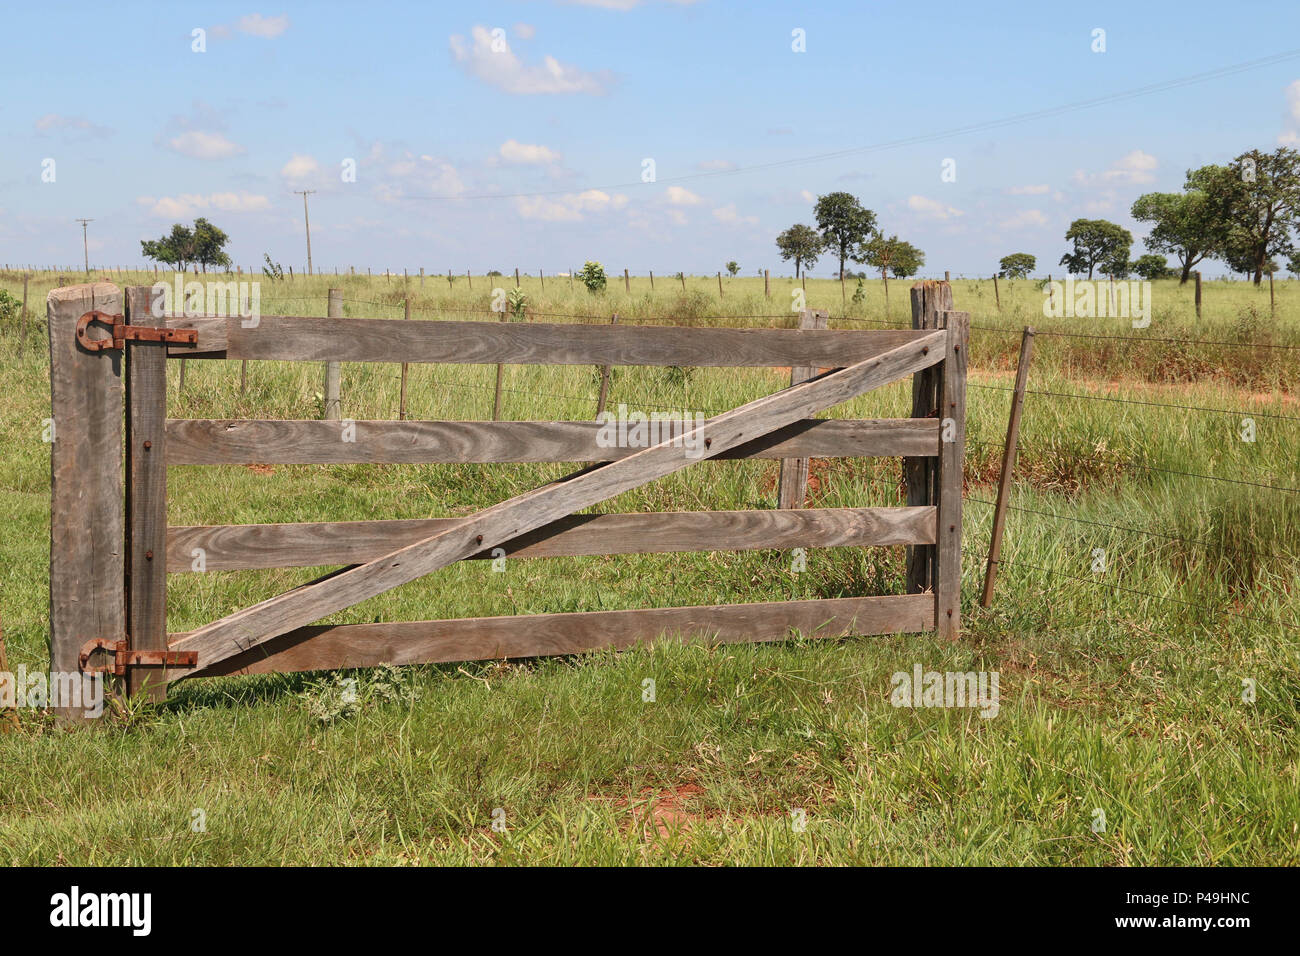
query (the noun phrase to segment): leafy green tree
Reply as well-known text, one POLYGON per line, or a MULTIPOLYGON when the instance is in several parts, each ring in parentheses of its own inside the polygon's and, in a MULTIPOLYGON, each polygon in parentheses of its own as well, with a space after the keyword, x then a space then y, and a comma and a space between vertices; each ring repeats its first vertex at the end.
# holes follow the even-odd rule
POLYGON ((602 294, 606 288, 607 278, 603 267, 599 262, 591 261, 586 261, 583 268, 576 275, 591 294, 602 294))
POLYGON ((1060 264, 1076 275, 1086 273, 1088 279, 1092 279, 1094 271, 1100 266, 1104 274, 1119 275, 1121 270, 1127 272, 1128 255, 1133 240, 1130 232, 1117 224, 1104 220, 1075 219, 1064 237, 1073 244, 1072 251, 1062 256, 1060 264))
POLYGON ((924 254, 915 246, 899 239, 896 235, 888 237, 878 235, 859 245, 853 256, 853 261, 869 265, 880 270, 882 279, 887 279, 887 270, 897 278, 905 278, 915 274, 924 263, 924 254))
POLYGON ((223 248, 229 240, 228 235, 204 218, 199 218, 194 221, 193 236, 194 243, 193 252, 193 260, 199 264, 205 273, 208 266, 228 268, 232 261, 223 248))
POLYGON ((270 281, 282 281, 284 277, 283 269, 280 263, 271 260, 269 253, 264 253, 264 265, 262 271, 263 275, 270 281))
POLYGON ((1260 284, 1267 261, 1274 256, 1288 257, 1296 251, 1291 232, 1300 226, 1300 152, 1283 145, 1272 153, 1250 150, 1238 156, 1226 167, 1203 167, 1194 174, 1209 196, 1209 200, 1226 224, 1226 234, 1219 257, 1235 271, 1251 272, 1256 285, 1260 284))
POLYGON ((1180 285, 1187 282, 1195 265, 1216 253, 1222 246, 1226 231, 1222 214, 1203 189, 1198 187, 1195 172, 1189 171, 1184 193, 1147 193, 1139 197, 1130 208, 1134 220, 1154 224, 1144 244, 1150 253, 1173 254, 1180 264, 1180 285))
POLYGON ((1171 278, 1175 275, 1175 271, 1169 266, 1164 256, 1153 253, 1148 253, 1139 257, 1132 265, 1132 271, 1136 273, 1142 278, 1149 281, 1171 278))
POLYGON ((872 237, 877 231, 876 213, 863 207, 857 198, 846 192, 833 192, 818 198, 814 210, 815 219, 826 247, 839 255, 839 274, 843 277, 845 261, 850 257, 850 251, 872 237))
POLYGON ((735 277, 739 272, 740 267, 736 261, 732 260, 726 264, 726 268, 730 276, 735 277))
POLYGON ((818 258, 825 246, 821 235, 812 226, 797 224, 777 235, 776 244, 783 261, 794 260, 796 267, 796 278, 800 277, 802 269, 814 267, 818 258))
POLYGON ((1291 273, 1293 277, 1300 277, 1300 251, 1289 257, 1287 263, 1287 270, 1291 273))
POLYGON ((1036 267, 1036 257, 1026 253, 1014 253, 1002 258, 999 263, 999 277, 1011 279, 1027 278, 1036 267))
POLYGON ((190 228, 176 222, 169 233, 156 240, 141 240, 142 254, 145 258, 173 266, 179 271, 184 272, 188 264, 194 260, 196 251, 194 234, 190 228))

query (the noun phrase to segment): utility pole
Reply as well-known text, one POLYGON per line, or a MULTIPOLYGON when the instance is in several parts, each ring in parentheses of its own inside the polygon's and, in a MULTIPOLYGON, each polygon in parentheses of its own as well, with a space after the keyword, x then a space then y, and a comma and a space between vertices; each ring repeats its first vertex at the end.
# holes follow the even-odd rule
POLYGON ((88 255, 87 224, 94 220, 90 218, 79 218, 74 221, 80 222, 83 226, 83 250, 85 271, 89 275, 88 255))
POLYGON ((307 257, 308 275, 312 275, 312 267, 310 237, 310 229, 309 225, 307 196, 315 192, 315 190, 293 191, 303 196, 304 202, 304 219, 306 231, 307 257))

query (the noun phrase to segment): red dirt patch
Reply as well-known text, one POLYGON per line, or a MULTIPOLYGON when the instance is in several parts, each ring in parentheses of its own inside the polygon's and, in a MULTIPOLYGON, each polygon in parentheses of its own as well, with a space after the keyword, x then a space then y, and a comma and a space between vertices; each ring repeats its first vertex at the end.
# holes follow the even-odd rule
POLYGON ((265 464, 250 464, 245 467, 255 473, 261 475, 269 475, 274 474, 275 470, 273 466, 265 464))
MULTIPOLYGON (((685 809, 683 803, 704 793, 703 788, 695 784, 684 784, 678 787, 661 790, 651 787, 642 788, 637 798, 616 798, 613 802, 614 807, 630 809, 631 820, 626 826, 638 829, 645 838, 667 837, 675 830, 685 830, 707 814, 685 809)), ((595 795, 587 797, 592 800, 607 800, 612 798, 595 795)))

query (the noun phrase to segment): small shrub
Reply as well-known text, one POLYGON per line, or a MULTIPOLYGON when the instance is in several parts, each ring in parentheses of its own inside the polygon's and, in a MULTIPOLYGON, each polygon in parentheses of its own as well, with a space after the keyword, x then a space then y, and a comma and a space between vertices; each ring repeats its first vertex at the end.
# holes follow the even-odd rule
POLYGON ((598 262, 586 261, 583 268, 576 275, 591 294, 603 294, 607 284, 607 278, 602 265, 598 262))

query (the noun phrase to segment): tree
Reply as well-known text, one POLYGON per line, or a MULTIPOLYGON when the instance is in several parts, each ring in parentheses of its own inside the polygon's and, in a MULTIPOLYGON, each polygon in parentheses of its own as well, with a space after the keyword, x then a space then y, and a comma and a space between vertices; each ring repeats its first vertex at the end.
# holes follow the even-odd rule
POLYGON ((1250 271, 1256 285, 1260 284, 1267 261, 1274 256, 1289 257, 1295 250, 1291 231, 1300 225, 1300 152, 1284 146, 1271 153, 1251 149, 1237 157, 1226 167, 1204 167, 1196 173, 1213 206, 1226 224, 1226 233, 1219 256, 1235 271, 1250 271))
POLYGON ((589 292, 593 294, 602 294, 606 287, 607 279, 602 265, 598 262, 586 261, 583 268, 577 274, 578 279, 582 282, 589 292))
POLYGON ((1060 263, 1072 273, 1077 274, 1087 273, 1087 278, 1091 280, 1095 269, 1100 266, 1105 274, 1117 275, 1122 271, 1127 273, 1128 254, 1132 243, 1132 233, 1116 224, 1105 220, 1076 219, 1067 231, 1065 238, 1073 243, 1073 251, 1062 256, 1060 263))
POLYGON ((1195 265, 1216 253, 1222 246, 1226 232, 1224 219, 1205 191, 1198 186, 1197 173, 1189 170, 1184 193, 1147 193, 1139 197, 1131 206, 1131 215, 1136 221, 1152 223, 1153 228, 1143 243, 1150 253, 1173 254, 1178 259, 1180 270, 1180 285, 1187 282, 1195 265))
POLYGON ((864 263, 880 270, 882 279, 886 279, 887 270, 897 278, 905 278, 915 274, 924 263, 924 254, 917 248, 911 244, 901 240, 895 235, 887 238, 879 235, 858 246, 852 261, 864 263))
POLYGON ((863 207, 857 198, 846 192, 833 192, 818 198, 814 210, 814 216, 826 247, 836 252, 839 260, 839 275, 843 276, 845 262, 851 250, 877 233, 876 216, 874 212, 863 207))
POLYGON ((228 268, 231 263, 229 255, 222 249, 229 240, 228 235, 204 218, 199 218, 194 221, 193 237, 194 243, 193 260, 201 265, 205 273, 208 266, 228 268))
POLYGON ((1300 251, 1289 257, 1287 264, 1287 270, 1295 277, 1300 276, 1300 251))
POLYGON ((179 223, 174 223, 170 233, 156 240, 141 240, 142 254, 145 258, 173 266, 179 271, 184 272, 188 264, 195 259, 195 238, 191 229, 179 223))
POLYGON ((739 272, 740 267, 736 261, 732 260, 726 264, 726 268, 730 276, 735 277, 739 272))
POLYGON ((1014 253, 1002 258, 999 263, 999 278, 1016 279, 1027 278, 1036 267, 1036 257, 1026 253, 1014 253))
POLYGON ((796 267, 796 279, 801 275, 801 267, 806 268, 813 267, 824 248, 824 240, 814 227, 802 224, 796 224, 779 234, 775 242, 784 261, 794 260, 796 267))
POLYGON ((1138 258, 1132 265, 1132 271, 1137 273, 1142 278, 1149 281, 1160 279, 1172 278, 1175 273, 1169 266, 1164 256, 1153 253, 1147 253, 1138 258))

